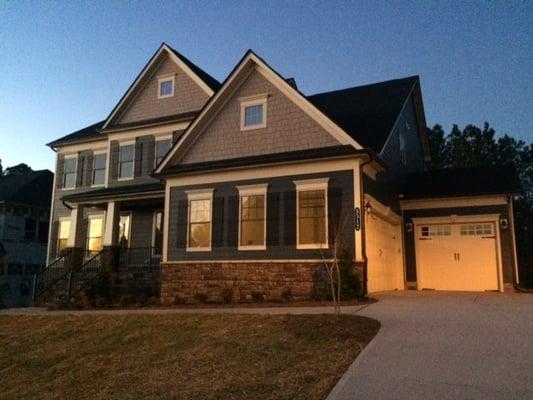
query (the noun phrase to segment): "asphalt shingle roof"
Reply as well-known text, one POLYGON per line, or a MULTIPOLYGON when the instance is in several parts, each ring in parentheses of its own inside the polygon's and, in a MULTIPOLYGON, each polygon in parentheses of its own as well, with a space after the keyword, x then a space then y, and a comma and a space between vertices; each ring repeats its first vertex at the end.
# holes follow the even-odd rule
POLYGON ((418 81, 418 75, 404 78, 328 92, 307 96, 308 100, 359 143, 365 147, 369 147, 377 153, 381 151, 396 121, 405 102, 413 87, 418 81))
POLYGON ((425 172, 412 174, 406 177, 402 192, 405 199, 417 199, 441 197, 451 197, 477 195, 500 194, 515 194, 521 192, 521 186, 519 178, 515 168, 511 165, 506 166, 490 167, 458 168, 452 168, 425 172))
POLYGON ((98 138, 103 138, 106 136, 97 131, 104 125, 105 120, 103 120, 98 122, 74 132, 64 136, 49 143, 47 145, 51 147, 61 144, 65 144, 71 142, 75 142, 88 140, 98 138))

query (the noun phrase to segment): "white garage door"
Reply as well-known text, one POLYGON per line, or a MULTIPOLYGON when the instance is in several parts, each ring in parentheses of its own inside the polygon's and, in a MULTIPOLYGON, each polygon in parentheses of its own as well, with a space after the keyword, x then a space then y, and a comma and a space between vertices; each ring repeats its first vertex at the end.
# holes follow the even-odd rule
POLYGON ((473 223, 457 223, 427 224, 417 225, 416 231, 417 237, 417 267, 419 288, 424 289, 477 291, 490 290, 498 290, 498 274, 496 252, 496 239, 494 222, 477 222, 473 223))
POLYGON ((374 292, 398 289, 403 289, 404 285, 402 255, 402 243, 401 238, 400 225, 391 223, 375 214, 370 214, 366 220, 366 248, 368 264, 367 268, 368 274, 368 292, 374 292))

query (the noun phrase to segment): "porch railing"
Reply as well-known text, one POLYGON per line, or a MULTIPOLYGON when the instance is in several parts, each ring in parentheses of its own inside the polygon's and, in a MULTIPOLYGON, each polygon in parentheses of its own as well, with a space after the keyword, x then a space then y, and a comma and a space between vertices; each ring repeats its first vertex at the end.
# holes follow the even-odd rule
POLYGON ((67 301, 74 295, 87 288, 103 273, 102 256, 103 251, 93 252, 95 251, 86 251, 85 254, 84 261, 80 266, 73 268, 69 277, 67 301))
POLYGON ((66 264, 66 260, 70 255, 72 251, 68 251, 41 270, 35 275, 35 283, 34 283, 32 300, 35 304, 36 299, 50 289, 56 283, 66 278, 69 272, 69 268, 66 264))
POLYGON ((119 254, 119 270, 123 272, 155 272, 159 271, 162 256, 160 251, 153 247, 142 247, 138 248, 121 248, 119 254))

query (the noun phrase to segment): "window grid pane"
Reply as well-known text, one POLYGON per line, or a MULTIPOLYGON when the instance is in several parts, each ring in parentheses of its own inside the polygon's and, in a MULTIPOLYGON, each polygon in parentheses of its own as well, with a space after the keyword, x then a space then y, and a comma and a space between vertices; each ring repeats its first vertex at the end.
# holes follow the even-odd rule
POLYGON ((119 153, 119 178, 126 178, 133 177, 134 153, 134 145, 129 145, 127 146, 121 146, 119 153))
POLYGON ((245 107, 245 110, 244 125, 247 126, 261 125, 263 122, 263 106, 261 103, 260 105, 256 105, 250 106, 245 107))
POLYGON ((211 214, 211 199, 204 199, 202 200, 190 200, 189 205, 190 210, 189 221, 189 247, 194 248, 206 248, 210 246, 210 236, 211 214))
POLYGON ((160 84, 160 96, 172 95, 172 88, 173 84, 172 80, 168 80, 166 81, 162 81, 160 84))
POLYGON ((93 171, 93 179, 92 184, 97 185, 104 184, 105 180, 106 158, 106 154, 98 154, 94 156, 93 171))
POLYGON ((325 201, 325 190, 314 190, 310 191, 302 191, 298 193, 299 197, 298 205, 299 203, 299 244, 322 244, 325 242, 326 230, 325 222, 326 218, 325 201))
POLYGON ((251 195, 249 196, 241 196, 241 231, 240 246, 260 246, 264 245, 265 208, 265 195, 251 195))
POLYGON ((156 141, 156 167, 160 163, 166 154, 167 154, 171 147, 171 141, 172 140, 169 139, 165 140, 156 141))

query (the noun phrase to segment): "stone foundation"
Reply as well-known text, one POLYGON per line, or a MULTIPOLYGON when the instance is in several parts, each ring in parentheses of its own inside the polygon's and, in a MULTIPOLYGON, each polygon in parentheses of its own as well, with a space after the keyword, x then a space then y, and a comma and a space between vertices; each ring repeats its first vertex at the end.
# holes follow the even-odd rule
POLYGON ((225 303, 301 301, 327 299, 329 295, 329 282, 324 266, 319 263, 292 262, 288 263, 257 262, 209 263, 175 263, 170 262, 161 264, 161 286, 160 295, 161 303, 165 305, 201 303, 225 303))

